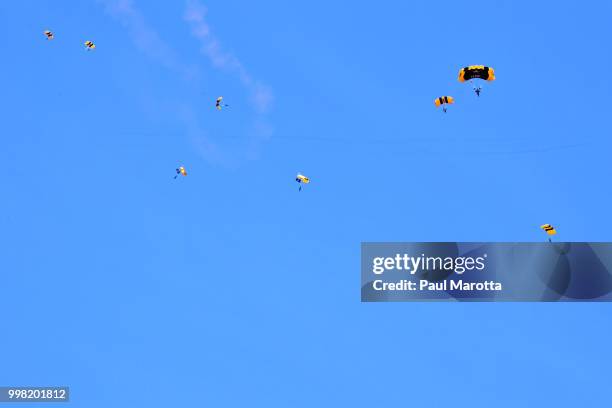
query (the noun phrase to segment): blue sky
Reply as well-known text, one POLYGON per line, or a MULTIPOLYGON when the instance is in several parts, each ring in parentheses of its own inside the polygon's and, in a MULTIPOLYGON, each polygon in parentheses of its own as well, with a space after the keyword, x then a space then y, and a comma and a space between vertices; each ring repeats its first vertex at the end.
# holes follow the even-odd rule
POLYGON ((611 4, 601 1, 500 1, 478 4, 445 1, 429 2, 177 2, 110 1, 0 3, 3 24, 0 172, 4 191, 0 203, 0 306, 3 311, 1 385, 70 385, 74 407, 259 406, 263 407, 370 406, 486 407, 601 406, 607 399, 611 307, 603 304, 360 304, 359 251, 361 241, 539 241, 545 239, 538 225, 555 224, 563 241, 610 241, 609 125, 611 4), (456 79, 459 68, 475 63, 495 67, 497 82, 486 84, 480 99, 456 79), (448 94, 457 99, 446 115, 434 108, 433 99, 448 94), (313 181, 299 194, 293 178, 299 170, 313 181), (214 99, 222 94, 230 107, 220 113, 214 109, 214 99), (187 166, 189 177, 172 180, 177 165, 187 166), (94 52, 84 50, 86 39, 98 44, 94 52), (54 41, 45 41, 44 29, 55 31, 54 41))

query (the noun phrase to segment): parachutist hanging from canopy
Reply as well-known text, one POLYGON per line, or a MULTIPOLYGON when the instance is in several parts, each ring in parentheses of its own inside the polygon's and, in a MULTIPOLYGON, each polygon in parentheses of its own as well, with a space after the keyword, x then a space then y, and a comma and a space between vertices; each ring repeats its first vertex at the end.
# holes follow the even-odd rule
POLYGON ((186 176, 187 176, 187 173, 185 167, 181 166, 180 167, 176 169, 176 176, 175 174, 174 179, 176 179, 179 175, 186 176))
POLYGON ((220 110, 224 107, 229 107, 229 105, 225 104, 223 104, 223 97, 221 96, 216 99, 216 107, 219 111, 220 110))
POLYGON ((546 232, 549 236, 549 242, 552 242, 550 236, 556 235, 557 231, 556 230, 552 225, 548 224, 545 224, 540 227, 540 228, 546 232))
POLYGON ((53 40, 54 38, 54 34, 50 30, 46 30, 45 32, 44 30, 44 33, 47 38, 47 40, 53 40))
POLYGON ((303 190, 302 189, 302 184, 308 184, 310 183, 310 179, 307 177, 299 173, 298 173, 296 177, 296 182, 298 182, 299 186, 299 191, 303 190))
POLYGON ((494 69, 490 67, 479 65, 473 65, 461 69, 459 73, 459 78, 457 79, 461 82, 469 81, 473 85, 476 95, 479 96, 482 90, 481 85, 475 85, 474 80, 478 79, 486 81, 494 81, 495 79, 494 69))
POLYGON ((437 107, 443 106, 443 112, 447 113, 447 109, 446 105, 455 103, 454 102, 454 98, 450 96, 441 96, 443 97, 436 98, 434 102, 436 106, 437 107))
POLYGON ((96 45, 91 41, 87 41, 84 43, 87 50, 92 50, 96 48, 96 45))

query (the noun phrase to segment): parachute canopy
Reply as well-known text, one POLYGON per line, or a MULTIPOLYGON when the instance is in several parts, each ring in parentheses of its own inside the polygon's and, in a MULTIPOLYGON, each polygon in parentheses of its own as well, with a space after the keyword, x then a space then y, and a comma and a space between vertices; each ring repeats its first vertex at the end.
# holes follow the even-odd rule
POLYGON ((442 96, 438 98, 436 98, 434 102, 436 107, 438 107, 445 104, 453 104, 454 102, 454 98, 450 96, 442 96))
POLYGON ((48 40, 50 40, 54 39, 54 35, 53 32, 49 31, 50 30, 45 30, 44 33, 48 40))
POLYGON ((540 228, 544 230, 548 235, 554 235, 557 233, 556 230, 552 225, 549 224, 545 224, 540 227, 540 228))
POLYGON ((460 70, 458 81, 463 82, 468 81, 474 79, 480 79, 484 80, 491 81, 495 80, 494 69, 490 67, 479 65, 475 65, 471 66, 465 67, 460 70))
POLYGON ((88 50, 92 50, 96 48, 95 44, 91 41, 87 41, 84 43, 86 47, 88 50))
POLYGON ((302 183, 306 184, 310 183, 310 179, 307 177, 301 174, 297 174, 296 179, 296 180, 298 183, 302 183))

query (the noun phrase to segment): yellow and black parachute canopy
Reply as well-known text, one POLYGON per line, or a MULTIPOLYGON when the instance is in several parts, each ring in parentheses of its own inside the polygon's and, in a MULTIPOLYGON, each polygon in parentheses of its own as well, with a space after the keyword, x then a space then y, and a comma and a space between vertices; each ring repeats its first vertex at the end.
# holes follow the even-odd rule
POLYGON ((545 224, 540 227, 540 228, 544 230, 548 235, 555 235, 557 232, 555 228, 551 225, 549 224, 545 224))
POLYGON ((468 81, 472 79, 480 79, 484 80, 491 81, 495 80, 494 69, 490 67, 479 65, 475 65, 471 66, 465 67, 460 70, 458 81, 463 82, 468 81))
POLYGON ((95 44, 91 41, 87 41, 83 44, 85 44, 86 48, 90 49, 94 49, 96 48, 95 44))
POLYGON ((48 40, 52 40, 54 37, 54 33, 49 30, 45 30, 44 33, 48 40))
POLYGON ((454 102, 454 98, 450 96, 442 96, 440 97, 435 99, 434 104, 435 102, 436 107, 438 107, 445 104, 453 104, 454 102))

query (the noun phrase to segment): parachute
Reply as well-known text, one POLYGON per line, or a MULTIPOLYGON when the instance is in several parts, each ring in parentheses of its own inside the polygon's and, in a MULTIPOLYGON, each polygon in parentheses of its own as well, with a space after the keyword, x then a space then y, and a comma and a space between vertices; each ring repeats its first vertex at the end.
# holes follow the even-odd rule
MULTIPOLYGON (((465 67, 460 70, 458 78, 459 82, 463 82, 468 81, 473 84, 475 79, 478 79, 486 81, 495 81, 494 69, 493 68, 481 65, 474 65, 472 66, 465 67)), ((478 97, 482 89, 481 85, 477 86, 474 85, 474 90, 478 97)))
POLYGON ((224 104, 222 103, 223 99, 223 97, 221 96, 216 99, 216 107, 219 111, 220 110, 224 107, 228 107, 230 105, 224 104))
POLYGON ((186 176, 187 176, 187 174, 186 169, 182 166, 180 166, 180 167, 176 169, 176 176, 175 174, 174 179, 176 179, 179 175, 186 176))
MULTIPOLYGON (((552 225, 548 224, 545 224, 540 227, 543 230, 550 236, 556 235, 557 231, 556 230, 552 225)), ((549 242, 551 242, 551 238, 549 236, 549 242)))
POLYGON ((447 108, 445 105, 454 103, 454 98, 450 96, 442 96, 438 98, 436 98, 434 102, 436 107, 438 107, 442 106, 445 113, 447 112, 447 108))
POLYGON ((52 40, 54 39, 54 35, 53 32, 49 31, 50 30, 45 30, 44 33, 47 38, 47 40, 52 40))
POLYGON ((95 44, 91 41, 87 41, 83 44, 85 44, 85 46, 88 50, 92 50, 96 48, 95 44))
POLYGON ((302 189, 302 184, 308 184, 310 183, 310 179, 307 177, 299 173, 298 173, 295 180, 300 184, 299 189, 300 192, 302 189))

